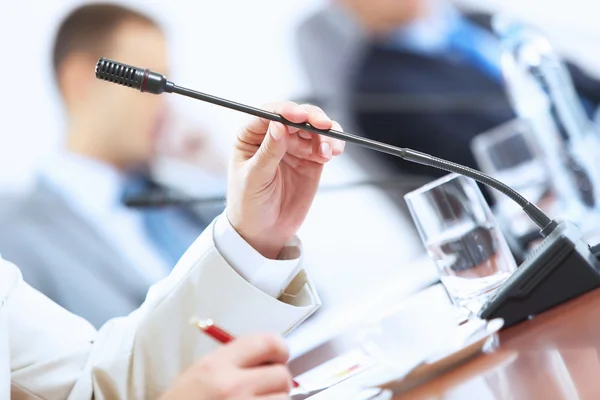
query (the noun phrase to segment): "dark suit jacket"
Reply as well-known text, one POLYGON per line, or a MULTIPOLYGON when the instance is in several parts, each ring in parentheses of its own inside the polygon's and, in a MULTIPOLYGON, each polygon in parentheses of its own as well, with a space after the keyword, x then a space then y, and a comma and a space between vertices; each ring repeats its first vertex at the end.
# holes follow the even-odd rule
MULTIPOLYGON (((386 47, 374 41, 369 43, 353 76, 350 105, 353 121, 363 134, 373 139, 403 147, 408 147, 472 167, 478 167, 470 150, 471 139, 478 134, 493 128, 514 118, 514 114, 502 85, 470 65, 458 65, 442 59, 386 47)), ((568 65, 578 93, 594 106, 600 102, 600 82, 590 78, 574 65, 568 65)), ((382 155, 403 171, 435 177, 445 175, 444 171, 406 162, 394 157, 382 155)), ((479 15, 467 16, 474 22, 485 28, 489 27, 489 16, 479 15)))

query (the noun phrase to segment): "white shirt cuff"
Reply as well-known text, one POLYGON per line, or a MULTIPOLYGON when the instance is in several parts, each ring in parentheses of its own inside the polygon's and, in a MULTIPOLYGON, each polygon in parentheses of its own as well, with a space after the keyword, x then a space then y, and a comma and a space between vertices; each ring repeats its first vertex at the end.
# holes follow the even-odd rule
POLYGON ((301 249, 299 240, 295 238, 283 249, 277 260, 268 259, 263 256, 247 243, 231 225, 225 212, 218 217, 214 227, 213 237, 216 248, 232 268, 241 276, 256 288, 273 297, 278 298, 300 271, 301 265, 300 261, 301 249))

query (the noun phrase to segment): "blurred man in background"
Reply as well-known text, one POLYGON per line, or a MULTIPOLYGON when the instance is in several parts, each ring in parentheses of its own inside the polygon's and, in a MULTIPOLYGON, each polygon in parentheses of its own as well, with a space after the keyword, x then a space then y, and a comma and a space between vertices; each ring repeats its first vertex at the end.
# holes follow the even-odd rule
POLYGON ((98 327, 109 318, 129 313, 141 304, 150 285, 165 276, 206 226, 205 221, 184 209, 162 209, 145 212, 124 207, 122 200, 127 191, 144 191, 148 186, 148 167, 155 155, 168 115, 162 96, 139 96, 137 92, 99 82, 93 74, 95 63, 102 56, 168 73, 168 50, 165 36, 158 24, 147 16, 117 5, 90 4, 72 11, 61 24, 53 47, 53 64, 57 85, 63 100, 67 118, 66 150, 43 169, 35 188, 5 219, 3 225, 11 227, 0 232, 0 251, 4 257, 19 265, 26 280, 33 286, 67 309, 87 319, 98 327))
MULTIPOLYGON (((332 0, 328 7, 309 18, 300 28, 298 34, 300 49, 304 54, 307 70, 316 90, 326 88, 342 92, 343 96, 337 98, 337 108, 345 110, 347 120, 342 121, 345 126, 353 125, 365 136, 402 147, 408 147, 473 167, 477 165, 469 147, 473 137, 516 117, 504 90, 500 66, 500 43, 491 31, 491 16, 483 14, 464 13, 445 0, 332 0), (345 51, 335 68, 331 67, 330 59, 335 59, 341 51, 345 51), (340 74, 343 78, 336 87, 330 85, 340 74)), ((589 78, 574 66, 569 65, 576 87, 593 110, 600 101, 600 83, 589 78)), ((382 155, 400 171, 437 178, 446 172, 417 164, 405 162, 394 157, 382 155)), ((336 94, 322 93, 325 100, 336 99, 336 94)))

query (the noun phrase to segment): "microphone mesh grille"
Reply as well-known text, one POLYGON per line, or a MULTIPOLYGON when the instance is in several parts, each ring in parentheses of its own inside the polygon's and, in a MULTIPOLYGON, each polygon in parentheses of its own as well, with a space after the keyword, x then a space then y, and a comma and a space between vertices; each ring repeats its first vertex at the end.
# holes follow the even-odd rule
POLYGON ((139 74, 135 74, 138 72, 138 68, 119 63, 102 58, 97 62, 95 72, 97 78, 132 88, 140 89, 143 75, 143 71, 139 74))

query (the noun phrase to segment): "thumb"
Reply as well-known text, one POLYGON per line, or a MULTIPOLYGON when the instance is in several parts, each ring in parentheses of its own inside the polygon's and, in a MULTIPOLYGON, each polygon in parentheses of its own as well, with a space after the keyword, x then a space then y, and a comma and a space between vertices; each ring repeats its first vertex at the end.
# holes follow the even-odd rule
POLYGON ((275 171, 277 167, 286 153, 287 147, 288 130, 284 125, 278 122, 270 122, 267 132, 258 150, 254 156, 255 162, 258 167, 270 171, 275 171))

